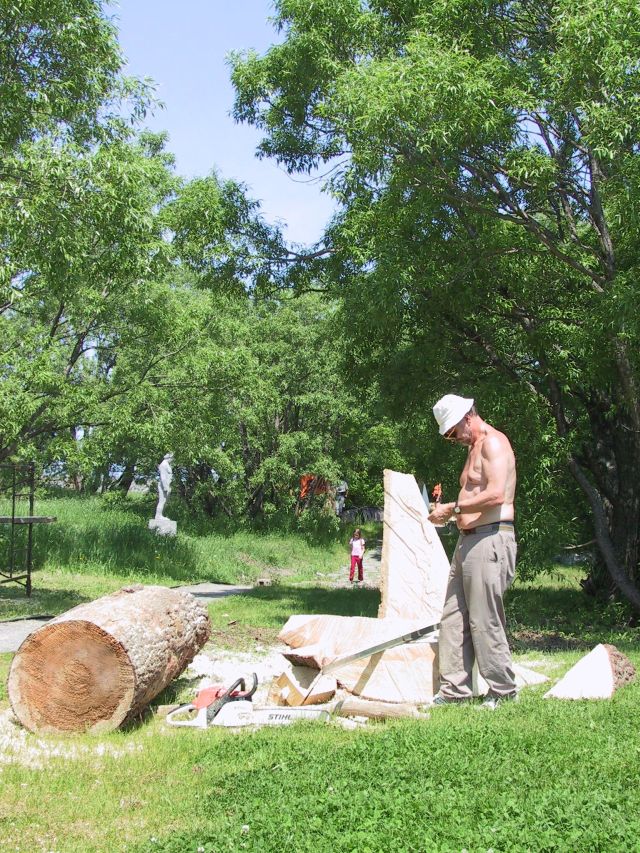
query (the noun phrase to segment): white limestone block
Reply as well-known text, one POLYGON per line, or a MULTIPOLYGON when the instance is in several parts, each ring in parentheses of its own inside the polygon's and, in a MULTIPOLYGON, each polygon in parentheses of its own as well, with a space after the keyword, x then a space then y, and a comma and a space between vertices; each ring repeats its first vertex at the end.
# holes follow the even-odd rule
POLYGON ((165 517, 156 518, 150 519, 148 523, 148 528, 155 531, 157 535, 170 536, 177 536, 177 522, 165 517))
MULTIPOLYGON (((431 701, 438 686, 437 645, 434 634, 408 644, 402 645, 350 663, 332 673, 341 685, 350 692, 366 698, 390 702, 426 703, 431 701)), ((381 619, 327 615, 295 615, 288 620, 278 637, 293 649, 283 656, 292 663, 311 667, 316 671, 339 658, 380 644, 426 626, 424 620, 381 619)))
POLYGON ((404 619, 418 619, 424 624, 439 621, 443 610, 450 565, 436 529, 428 518, 428 511, 415 479, 412 475, 384 470, 384 525, 381 570, 381 602, 378 614, 380 618, 398 617, 404 619))
POLYGON ((616 688, 633 679, 635 672, 633 665, 614 646, 599 644, 572 667, 558 683, 545 694, 544 698, 577 699, 610 699, 616 688))

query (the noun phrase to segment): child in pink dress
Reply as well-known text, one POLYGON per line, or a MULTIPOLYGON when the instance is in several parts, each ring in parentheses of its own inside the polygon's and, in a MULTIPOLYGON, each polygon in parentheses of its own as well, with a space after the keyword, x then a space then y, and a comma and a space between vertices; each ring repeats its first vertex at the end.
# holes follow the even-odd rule
POLYGON ((358 569, 358 581, 363 582, 363 558, 366 546, 366 542, 362 537, 360 529, 356 529, 352 537, 349 542, 351 549, 351 560, 349 581, 353 583, 356 565, 358 569))

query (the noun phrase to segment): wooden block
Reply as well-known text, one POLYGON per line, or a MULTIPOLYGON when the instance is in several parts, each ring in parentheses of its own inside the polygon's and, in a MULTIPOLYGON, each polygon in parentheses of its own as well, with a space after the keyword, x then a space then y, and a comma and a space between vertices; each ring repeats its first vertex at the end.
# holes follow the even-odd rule
POLYGON ((330 676, 324 676, 319 679, 312 692, 308 694, 309 688, 318 675, 318 671, 304 667, 294 666, 290 672, 283 672, 275 681, 279 688, 281 698, 283 703, 295 707, 303 705, 321 704, 330 701, 335 694, 337 686, 336 680, 330 676))
POLYGON ((368 700, 357 697, 349 696, 334 705, 332 712, 340 716, 361 716, 374 719, 403 718, 427 719, 429 714, 418 710, 417 705, 405 703, 393 703, 368 700))

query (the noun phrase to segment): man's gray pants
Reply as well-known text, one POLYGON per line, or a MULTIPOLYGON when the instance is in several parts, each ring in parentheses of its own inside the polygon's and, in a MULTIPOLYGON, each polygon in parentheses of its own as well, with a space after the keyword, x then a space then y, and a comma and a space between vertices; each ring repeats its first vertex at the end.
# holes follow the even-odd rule
POLYGON ((466 699, 472 697, 472 669, 475 658, 480 673, 489 685, 490 695, 503 696, 515 693, 515 682, 510 652, 506 636, 503 596, 514 579, 517 547, 513 529, 503 524, 495 533, 495 526, 486 525, 477 532, 459 536, 451 566, 441 625, 439 641, 440 695, 449 700, 466 699))

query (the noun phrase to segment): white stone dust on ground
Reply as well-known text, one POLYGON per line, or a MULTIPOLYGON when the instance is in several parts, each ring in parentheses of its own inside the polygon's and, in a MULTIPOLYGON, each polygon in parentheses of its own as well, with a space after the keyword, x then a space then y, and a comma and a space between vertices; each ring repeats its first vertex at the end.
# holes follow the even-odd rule
POLYGON ((79 744, 69 740, 37 735, 29 732, 20 725, 10 708, 0 713, 0 773, 2 773, 3 765, 16 764, 33 769, 43 769, 51 759, 59 758, 72 760, 89 757, 101 758, 106 756, 117 758, 143 749, 142 744, 130 742, 125 746, 118 746, 100 741, 93 744, 79 744))

